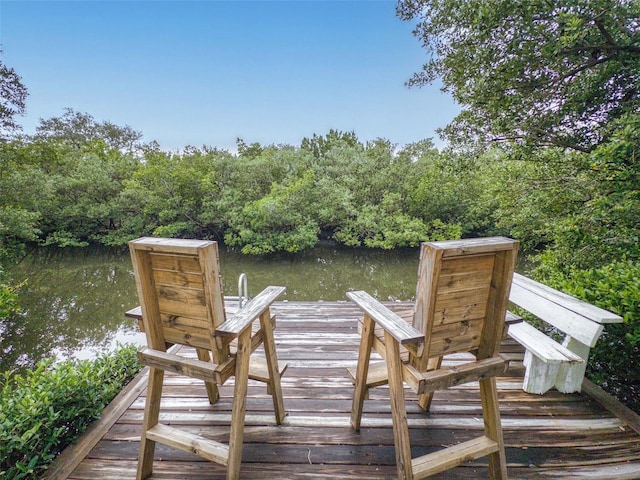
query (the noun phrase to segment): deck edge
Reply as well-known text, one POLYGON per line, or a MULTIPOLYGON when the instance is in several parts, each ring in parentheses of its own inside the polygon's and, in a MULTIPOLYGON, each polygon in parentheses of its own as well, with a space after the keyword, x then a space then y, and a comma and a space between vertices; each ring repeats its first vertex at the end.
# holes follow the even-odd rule
POLYGON ((618 418, 624 422, 633 430, 640 435, 640 416, 617 399, 590 380, 585 377, 582 384, 582 392, 589 396, 618 418))
POLYGON ((77 442, 66 447, 48 468, 42 478, 46 480, 63 480, 67 479, 95 446, 130 406, 147 386, 149 377, 148 373, 149 367, 144 367, 120 392, 104 409, 99 419, 92 423, 88 428, 79 438, 77 442))

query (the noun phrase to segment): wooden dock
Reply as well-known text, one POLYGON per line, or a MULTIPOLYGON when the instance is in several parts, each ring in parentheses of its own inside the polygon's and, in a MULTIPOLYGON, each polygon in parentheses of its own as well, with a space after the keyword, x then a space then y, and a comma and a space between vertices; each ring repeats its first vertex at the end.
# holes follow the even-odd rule
MULTIPOLYGON (((345 368, 356 366, 359 338, 356 323, 361 314, 353 304, 346 302, 279 302, 272 307, 277 316, 276 340, 279 359, 290 363, 282 382, 288 416, 282 426, 275 426, 271 401, 263 384, 250 382, 241 475, 243 479, 392 479, 396 472, 388 390, 383 387, 375 388, 365 406, 361 431, 357 433, 350 428, 349 418, 353 388, 345 368)), ((507 375, 497 378, 509 476, 514 479, 640 479, 640 422, 638 416, 618 403, 589 381, 585 381, 582 393, 562 394, 552 390, 541 396, 524 393, 522 389, 522 348, 511 340, 505 340, 502 351, 513 359, 507 375)), ((58 479, 134 479, 136 470, 139 437, 143 413, 146 377, 143 371, 105 411, 101 419, 73 446, 67 449, 50 469, 47 477, 58 479)), ((469 384, 435 394, 431 413, 424 414, 414 402, 408 402, 410 433, 415 455, 427 453, 441 447, 467 440, 483 428, 477 384, 469 384)), ((203 383, 168 374, 161 412, 161 421, 222 441, 228 438, 233 380, 220 389, 222 398, 214 405, 209 405, 203 383)), ((224 479, 225 468, 195 456, 158 445, 152 479, 224 479)), ((488 478, 484 458, 432 478, 453 479, 488 478)), ((395 310, 409 309, 409 304, 392 304, 395 310)), ((463 358, 453 356, 445 361, 458 363, 463 358)), ((414 395, 407 389, 407 399, 415 399, 414 395)))

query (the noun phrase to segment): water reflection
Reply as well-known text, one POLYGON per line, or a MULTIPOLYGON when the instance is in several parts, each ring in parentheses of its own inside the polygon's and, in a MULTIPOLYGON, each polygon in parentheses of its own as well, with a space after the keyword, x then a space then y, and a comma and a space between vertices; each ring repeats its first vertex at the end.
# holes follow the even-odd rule
POLYGON ((352 250, 324 247, 293 255, 278 255, 266 257, 247 257, 231 252, 222 252, 221 257, 221 264, 225 293, 237 295, 235 282, 239 274, 245 271, 249 278, 249 286, 251 294, 255 294, 267 285, 274 284, 287 286, 287 291, 283 298, 291 300, 307 301, 326 300, 346 300, 345 291, 365 289, 380 299, 408 299, 414 295, 418 260, 418 250, 403 250, 390 252, 363 250, 352 250))
MULTIPOLYGON (((128 250, 96 249, 39 249, 12 270, 14 280, 29 279, 21 294, 24 315, 13 321, 0 321, 0 371, 16 366, 33 366, 39 359, 54 355, 60 358, 89 358, 114 347, 117 342, 144 343, 144 336, 137 331, 137 324, 122 314, 138 304, 128 250)), ((327 300, 346 300, 345 291, 364 289, 380 299, 410 299, 414 294, 419 253, 414 249, 392 251, 348 250, 330 247, 320 247, 297 255, 275 255, 267 257, 248 257, 229 250, 220 252, 224 292, 230 295, 237 295, 237 278, 243 272, 248 275, 250 294, 254 295, 267 285, 284 285, 288 289, 283 299, 304 301, 327 300)))
MULTIPOLYGON (((30 366, 39 359, 47 356, 56 355, 60 358, 69 358, 86 348, 95 347, 95 354, 109 346, 119 332, 134 334, 136 326, 133 321, 116 314, 132 303, 132 292, 135 288, 130 270, 121 252, 108 250, 100 251, 43 249, 26 258, 13 272, 15 280, 28 279, 27 286, 22 290, 20 300, 25 313, 10 324, 3 324, 0 345, 2 353, 2 367, 6 368, 11 365, 30 366)), ((88 352, 82 352, 78 357, 87 357, 88 352)))

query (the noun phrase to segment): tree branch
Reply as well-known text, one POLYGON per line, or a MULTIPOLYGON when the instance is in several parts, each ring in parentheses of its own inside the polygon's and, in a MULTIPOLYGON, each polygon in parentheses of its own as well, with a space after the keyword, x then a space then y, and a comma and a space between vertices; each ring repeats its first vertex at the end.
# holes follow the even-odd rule
POLYGON ((630 45, 615 45, 607 44, 605 45, 581 45, 573 47, 566 47, 561 50, 561 53, 577 53, 581 51, 589 51, 591 52, 596 51, 617 52, 621 52, 640 53, 640 46, 630 45))
POLYGON ((574 76, 584 71, 599 65, 608 62, 614 59, 611 57, 602 57, 597 59, 593 59, 587 63, 579 66, 561 75, 556 78, 551 79, 547 82, 543 82, 538 85, 551 84, 558 84, 565 80, 574 76))
POLYGON ((524 135, 516 135, 510 136, 504 135, 506 136, 495 136, 491 138, 491 141, 497 143, 507 142, 516 140, 528 140, 535 139, 535 144, 540 146, 555 147, 570 149, 584 153, 590 153, 594 148, 585 147, 555 138, 544 138, 536 136, 535 137, 524 135))
POLYGON ((603 14, 599 14, 594 18, 594 22, 598 29, 601 33, 609 45, 615 45, 615 40, 608 31, 603 21, 603 14))

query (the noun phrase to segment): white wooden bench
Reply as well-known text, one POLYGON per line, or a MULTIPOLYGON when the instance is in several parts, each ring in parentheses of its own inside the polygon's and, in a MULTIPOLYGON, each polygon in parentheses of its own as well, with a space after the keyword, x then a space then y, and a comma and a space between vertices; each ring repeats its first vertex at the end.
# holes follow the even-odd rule
POLYGON ((560 392, 569 393, 580 391, 585 372, 590 349, 594 346, 604 329, 604 324, 622 322, 622 317, 565 294, 519 274, 514 274, 509 300, 514 304, 529 312, 566 335, 562 345, 525 321, 509 325, 508 335, 525 347, 524 365, 526 369, 523 388, 526 392, 541 394, 554 387, 560 392))

